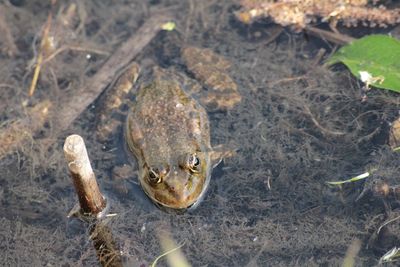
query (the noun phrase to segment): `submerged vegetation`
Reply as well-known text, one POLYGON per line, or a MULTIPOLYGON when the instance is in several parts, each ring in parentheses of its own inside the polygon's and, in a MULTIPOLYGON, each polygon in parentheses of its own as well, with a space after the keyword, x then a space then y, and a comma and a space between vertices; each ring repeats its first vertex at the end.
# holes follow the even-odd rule
MULTIPOLYGON (((279 1, 255 0, 231 1, 88 1, 10 1, 0 4, 1 81, 0 100, 0 255, 3 265, 41 266, 45 265, 90 266, 97 264, 96 253, 89 239, 103 235, 109 238, 114 255, 99 241, 97 245, 105 248, 105 260, 117 255, 129 266, 146 266, 175 260, 167 257, 180 253, 194 266, 258 266, 339 265, 343 263, 369 266, 397 260, 400 229, 399 181, 400 159, 397 153, 400 138, 398 86, 398 39, 387 36, 399 19, 399 6, 394 3, 383 8, 374 1, 357 0, 330 1, 279 1), (230 60, 229 78, 238 85, 232 91, 240 93, 241 99, 228 111, 209 112, 213 145, 229 144, 236 154, 223 160, 214 173, 205 200, 196 210, 183 214, 166 213, 152 205, 137 183, 136 164, 125 155, 122 130, 110 131, 113 138, 103 139, 98 136, 100 122, 109 130, 114 122, 110 119, 125 120, 122 114, 112 114, 106 102, 121 105, 121 111, 130 107, 107 95, 108 88, 125 64, 133 59, 146 71, 151 64, 184 73, 191 78, 196 78, 181 56, 181 51, 192 45, 209 49, 230 60), (61 150, 64 137, 73 132, 84 136, 101 189, 111 204, 111 212, 117 214, 98 225, 89 226, 65 216, 77 201, 61 150), (370 36, 363 37, 346 26, 361 26, 370 36), (351 72, 339 65, 327 69, 321 62, 333 63, 344 62, 351 72), (171 242, 160 238, 160 232, 168 232, 171 242), (329 60, 329 54, 342 44, 350 44, 339 49, 329 60), (123 190, 118 190, 118 182, 124 183, 123 190), (374 87, 390 90, 365 90, 374 87), (185 243, 178 246, 174 240, 185 243)), ((125 92, 119 97, 132 100, 133 96, 125 92)), ((212 92, 205 81, 205 92, 212 92)), ((205 71, 204 80, 211 76, 205 71)))

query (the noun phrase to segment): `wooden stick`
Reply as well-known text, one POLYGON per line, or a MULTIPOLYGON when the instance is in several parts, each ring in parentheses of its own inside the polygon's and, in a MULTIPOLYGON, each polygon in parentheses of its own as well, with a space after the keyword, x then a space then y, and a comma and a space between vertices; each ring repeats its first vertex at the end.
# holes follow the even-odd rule
MULTIPOLYGON (((97 182, 90 163, 84 141, 82 137, 78 135, 71 135, 66 138, 64 146, 64 152, 73 181, 74 186, 78 196, 81 209, 78 213, 78 215, 90 215, 88 216, 80 217, 89 222, 93 222, 93 219, 102 219, 106 209, 106 200, 100 192, 97 182)), ((120 250, 113 236, 112 232, 108 226, 106 220, 96 220, 94 223, 89 225, 90 238, 93 242, 94 247, 96 251, 101 266, 123 267, 120 250)))
POLYGON ((81 210, 84 214, 88 214, 96 216, 98 217, 106 206, 106 200, 100 192, 97 182, 90 163, 84 141, 82 137, 78 135, 71 135, 66 138, 64 145, 64 153, 77 195, 78 195, 81 210))
POLYGON ((76 91, 74 91, 72 95, 65 95, 61 98, 67 100, 67 102, 61 106, 57 113, 60 116, 55 121, 54 129, 65 130, 102 92, 113 80, 119 72, 121 72, 134 58, 137 54, 141 52, 146 45, 150 42, 161 29, 162 25, 169 20, 171 20, 171 15, 165 14, 156 14, 151 17, 137 30, 135 34, 120 47, 115 52, 100 69, 87 83, 89 86, 83 87, 76 91))
POLYGON ((99 262, 101 266, 114 267, 124 267, 123 263, 122 256, 120 249, 117 243, 114 238, 113 234, 111 230, 108 226, 105 220, 95 222, 89 229, 90 234, 90 238, 93 242, 99 262))

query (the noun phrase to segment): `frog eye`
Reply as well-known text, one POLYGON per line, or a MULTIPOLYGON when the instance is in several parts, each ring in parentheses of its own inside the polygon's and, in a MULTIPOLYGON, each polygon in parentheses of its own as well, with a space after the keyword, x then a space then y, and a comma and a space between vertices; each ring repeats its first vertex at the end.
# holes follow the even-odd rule
POLYGON ((159 176, 159 172, 158 169, 156 169, 150 168, 149 171, 148 178, 151 183, 156 184, 161 183, 162 180, 160 174, 159 176))
POLYGON ((190 171, 194 172, 198 172, 199 167, 200 165, 200 161, 199 157, 195 154, 191 154, 193 155, 189 155, 187 162, 187 165, 190 170, 190 171))

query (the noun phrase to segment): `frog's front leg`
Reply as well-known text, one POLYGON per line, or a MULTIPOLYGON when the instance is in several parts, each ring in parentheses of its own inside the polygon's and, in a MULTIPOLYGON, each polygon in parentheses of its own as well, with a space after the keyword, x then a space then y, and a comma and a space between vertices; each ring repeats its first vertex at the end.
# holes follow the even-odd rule
POLYGON ((99 120, 97 128, 97 136, 100 141, 106 141, 110 137, 112 133, 115 133, 117 128, 118 128, 122 125, 123 121, 116 119, 114 115, 118 113, 121 113, 120 108, 126 102, 127 96, 133 87, 139 75, 140 69, 139 65, 137 63, 133 63, 126 68, 123 72, 117 79, 115 83, 111 87, 106 94, 104 98, 105 100, 101 112, 99 116, 99 120))
POLYGON ((230 76, 227 71, 230 67, 230 62, 221 56, 208 49, 204 49, 195 47, 187 47, 182 50, 182 57, 184 62, 188 69, 195 77, 199 81, 207 88, 207 92, 200 97, 200 101, 210 110, 226 110, 231 108, 241 101, 241 96, 238 91, 236 84, 230 76))

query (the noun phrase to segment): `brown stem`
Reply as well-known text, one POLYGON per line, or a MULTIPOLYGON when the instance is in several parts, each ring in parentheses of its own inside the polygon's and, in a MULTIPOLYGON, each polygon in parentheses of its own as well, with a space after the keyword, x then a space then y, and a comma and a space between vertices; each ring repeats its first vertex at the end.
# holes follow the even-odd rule
POLYGON ((122 267, 123 265, 120 250, 114 238, 110 228, 109 228, 104 220, 103 221, 99 221, 90 227, 90 237, 96 250, 96 253, 101 266, 114 267, 122 267))
POLYGON ((85 145, 82 137, 78 135, 71 135, 66 138, 64 145, 64 153, 77 195, 78 195, 81 211, 85 213, 97 216, 101 213, 106 206, 106 200, 100 192, 97 182, 90 163, 85 145))
POLYGON ((315 27, 309 26, 308 25, 305 29, 307 33, 308 33, 317 37, 328 40, 328 41, 341 45, 347 44, 355 40, 357 40, 356 39, 344 34, 336 33, 320 29, 315 27))

